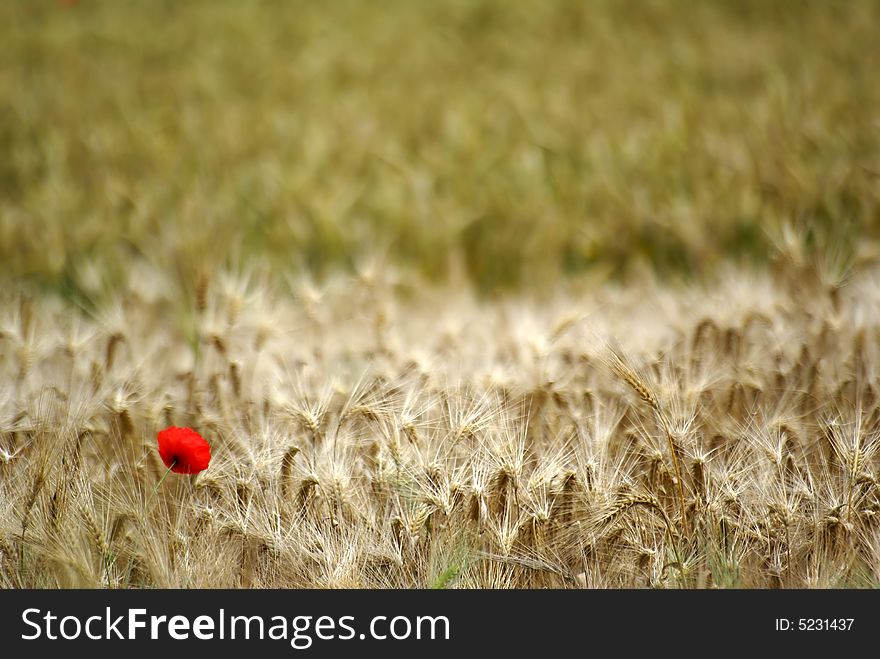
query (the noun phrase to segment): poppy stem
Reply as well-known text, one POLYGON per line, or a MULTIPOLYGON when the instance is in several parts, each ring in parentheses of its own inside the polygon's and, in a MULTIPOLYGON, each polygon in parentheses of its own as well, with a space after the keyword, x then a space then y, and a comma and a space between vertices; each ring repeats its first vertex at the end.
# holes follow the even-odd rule
POLYGON ((157 484, 155 489, 158 490, 158 489, 176 464, 177 460, 175 459, 167 469, 157 484))
POLYGON ((175 458, 171 464, 164 473, 154 488, 149 499, 146 501, 148 506, 157 493, 159 488, 178 461, 175 458))

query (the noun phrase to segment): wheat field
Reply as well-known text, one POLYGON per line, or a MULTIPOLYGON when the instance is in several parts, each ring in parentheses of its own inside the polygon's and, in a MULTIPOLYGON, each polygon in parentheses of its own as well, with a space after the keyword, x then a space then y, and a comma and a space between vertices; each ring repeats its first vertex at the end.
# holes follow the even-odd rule
POLYGON ((880 584, 880 4, 800 2, 469 2, 409 3, 55 2, 0 5, 0 99, 0 494, 0 587, 15 588, 851 588, 880 584), (195 428, 211 443, 211 466, 195 476, 168 475, 156 449, 157 432, 170 425, 195 428))

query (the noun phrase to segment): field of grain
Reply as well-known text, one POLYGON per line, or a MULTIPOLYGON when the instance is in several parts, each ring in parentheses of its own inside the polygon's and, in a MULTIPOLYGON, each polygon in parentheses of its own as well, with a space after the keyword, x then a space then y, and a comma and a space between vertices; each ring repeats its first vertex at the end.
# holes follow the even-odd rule
POLYGON ((434 3, 40 0, 0 4, 0 450, 0 587, 811 588, 880 587, 880 2, 522 2, 446 0, 434 3), (197 475, 165 474, 155 438, 165 426, 192 426, 212 444, 211 466, 197 475))

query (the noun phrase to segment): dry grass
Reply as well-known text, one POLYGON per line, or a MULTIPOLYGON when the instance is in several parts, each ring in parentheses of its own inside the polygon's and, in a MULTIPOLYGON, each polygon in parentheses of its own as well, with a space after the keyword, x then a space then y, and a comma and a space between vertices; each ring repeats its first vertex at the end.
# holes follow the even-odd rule
POLYGON ((406 302, 390 273, 292 288, 255 275, 218 277, 206 283, 190 343, 157 272, 132 275, 123 297, 93 318, 70 314, 62 303, 7 294, 2 308, 0 577, 5 586, 244 586, 541 587, 545 586, 814 587, 878 585, 880 422, 877 411, 880 272, 867 266, 842 289, 735 271, 703 290, 670 288, 647 281, 636 287, 567 286, 551 299, 510 298, 488 303, 458 291, 420 286, 420 295, 406 302), (157 429, 171 424, 195 426, 214 444, 211 468, 196 477, 171 477, 150 497, 163 471, 154 443, 157 429))

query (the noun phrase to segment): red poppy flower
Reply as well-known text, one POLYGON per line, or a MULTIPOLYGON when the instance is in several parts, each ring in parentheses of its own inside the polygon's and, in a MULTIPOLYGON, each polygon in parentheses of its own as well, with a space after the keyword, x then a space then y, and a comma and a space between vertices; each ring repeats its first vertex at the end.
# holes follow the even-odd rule
POLYGON ((158 432, 158 442, 159 452, 164 464, 177 474, 195 474, 207 468, 211 457, 209 444, 200 434, 189 428, 170 427, 158 432))

